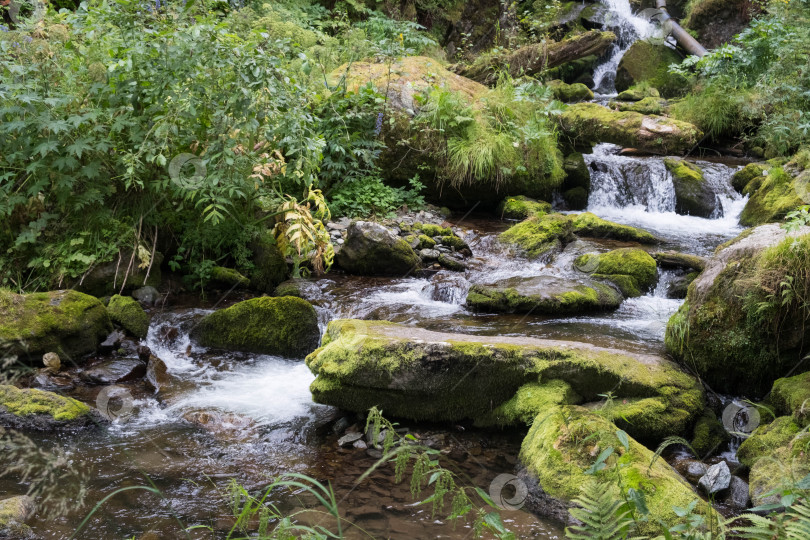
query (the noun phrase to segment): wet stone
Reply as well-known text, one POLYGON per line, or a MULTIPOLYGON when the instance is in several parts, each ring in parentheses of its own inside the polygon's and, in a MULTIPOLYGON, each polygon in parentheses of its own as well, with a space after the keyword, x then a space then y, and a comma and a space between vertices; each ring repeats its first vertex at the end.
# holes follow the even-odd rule
POLYGON ((352 444, 353 448, 360 450, 364 450, 368 448, 368 446, 365 441, 361 440, 357 440, 352 444))
POLYGON ((728 492, 724 496, 721 501, 724 504, 735 510, 742 510, 748 507, 750 499, 749 496, 749 484, 737 476, 731 476, 728 492))
POLYGON ((707 473, 708 467, 706 464, 696 460, 689 460, 678 461, 675 465, 675 469, 689 482, 695 484, 707 473))
POLYGON ((142 304, 148 306, 152 306, 156 304, 160 297, 160 293, 153 286, 147 286, 134 290, 132 293, 132 297, 142 304))
POLYGON ((100 344, 99 348, 100 352, 105 353, 109 353, 118 349, 121 343, 126 337, 124 332, 120 330, 115 330, 110 333, 104 341, 100 344))
POLYGON ((357 432, 355 433, 348 433, 342 436, 338 441, 338 445, 341 447, 346 447, 350 446, 354 443, 359 440, 363 437, 362 433, 357 432))
POLYGON ((731 480, 731 474, 725 460, 708 468, 706 474, 699 480, 698 485, 705 493, 710 494, 716 493, 724 490, 729 487, 731 480))
POLYGON ((107 361, 86 370, 82 374, 82 378, 92 383, 99 384, 112 384, 132 381, 142 378, 146 375, 147 367, 143 362, 138 359, 132 358, 126 358, 107 361))

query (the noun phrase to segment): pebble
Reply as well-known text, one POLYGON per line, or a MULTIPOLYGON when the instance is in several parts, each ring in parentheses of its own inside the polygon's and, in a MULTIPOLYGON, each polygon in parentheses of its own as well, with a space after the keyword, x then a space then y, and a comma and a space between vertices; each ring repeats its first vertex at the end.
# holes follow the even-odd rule
POLYGON ((362 438, 364 434, 357 432, 347 433, 341 437, 338 441, 338 445, 341 447, 347 447, 351 445, 362 438))

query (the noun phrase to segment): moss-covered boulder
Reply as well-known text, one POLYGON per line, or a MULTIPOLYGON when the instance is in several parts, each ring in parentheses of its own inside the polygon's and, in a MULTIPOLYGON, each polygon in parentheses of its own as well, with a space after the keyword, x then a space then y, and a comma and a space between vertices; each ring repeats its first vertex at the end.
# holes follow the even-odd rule
POLYGON ((4 426, 22 429, 47 429, 81 427, 90 424, 94 418, 88 406, 74 399, 50 392, 37 389, 21 389, 11 385, 0 385, 0 426, 4 426))
POLYGON ((706 456, 710 453, 716 452, 720 447, 730 439, 730 435, 718 418, 716 414, 710 409, 706 408, 703 414, 695 424, 690 444, 694 450, 699 454, 695 457, 702 458, 706 456))
POLYGON ((235 269, 218 266, 214 266, 211 270, 210 278, 207 287, 217 289, 226 289, 230 290, 243 288, 247 288, 250 284, 250 280, 235 269))
POLYGON ((669 251, 652 252, 652 256, 661 268, 672 269, 678 269, 690 271, 701 271, 705 268, 708 261, 705 257, 673 251, 669 251))
POLYGON ((569 103, 592 100, 595 94, 585 84, 579 83, 575 83, 569 84, 559 80, 555 80, 546 84, 553 92, 555 99, 565 103, 569 103))
POLYGON ((660 116, 647 116, 634 112, 618 112, 594 103, 580 103, 569 106, 557 119, 564 134, 579 144, 608 142, 622 146, 635 148, 646 152, 660 154, 682 154, 692 149, 702 137, 702 132, 692 124, 660 116))
POLYGON ((383 225, 371 222, 359 221, 352 223, 347 232, 346 240, 336 258, 337 264, 343 269, 350 273, 358 275, 395 275, 404 276, 420 266, 421 260, 407 241, 397 236, 383 225))
POLYGON ((381 321, 340 320, 330 322, 320 348, 307 357, 307 364, 317 377, 310 387, 315 401, 358 412, 377 406, 392 416, 416 420, 453 421, 472 419, 483 425, 520 425, 535 409, 539 414, 549 402, 564 400, 575 404, 599 401, 601 395, 611 391, 616 398, 605 414, 618 419, 633 436, 653 443, 670 434, 684 433, 703 410, 702 390, 696 380, 682 372, 672 363, 660 357, 623 352, 577 343, 526 338, 488 337, 442 333, 381 321), (653 412, 644 411, 651 403, 657 404, 653 412), (557 390, 564 398, 548 397, 557 390), (516 395, 520 403, 512 402, 516 395))
POLYGON ((705 269, 689 287, 686 303, 673 315, 668 324, 665 339, 667 348, 673 356, 689 365, 716 391, 754 396, 766 393, 775 380, 786 375, 804 355, 806 344, 810 342, 810 328, 805 323, 805 309, 797 299, 783 294, 786 282, 803 283, 810 257, 810 227, 804 227, 790 233, 775 223, 748 230, 735 240, 719 247, 707 263, 705 269))
POLYGON ((739 461, 750 468, 749 479, 749 494, 754 505, 778 503, 781 494, 775 491, 790 487, 792 483, 805 477, 810 473, 810 453, 806 450, 810 442, 810 433, 804 429, 790 416, 777 417, 772 423, 758 427, 740 446, 737 453, 739 461))
POLYGON ((659 242, 657 238, 647 231, 642 229, 605 220, 589 212, 571 215, 569 219, 571 219, 573 227, 573 232, 578 236, 594 238, 604 238, 625 241, 637 242, 643 244, 655 244, 659 242))
POLYGON ((312 351, 317 345, 320 334, 316 311, 310 303, 298 297, 262 297, 240 302, 228 308, 217 311, 203 318, 193 330, 192 335, 201 345, 210 347, 263 354, 297 357, 312 351))
POLYGON ((107 310, 111 319, 122 327, 133 336, 142 339, 147 336, 150 321, 150 317, 144 310, 138 302, 131 297, 126 296, 114 295, 108 303, 107 310))
POLYGON ((721 208, 717 201, 717 197, 704 177, 702 170, 697 165, 681 159, 665 158, 664 163, 671 176, 674 187, 676 203, 676 213, 707 218, 713 217, 721 208))
POLYGON ((508 197, 501 202, 497 209, 497 215, 503 219, 507 219, 524 220, 532 216, 541 216, 551 211, 551 206, 549 202, 539 201, 523 196, 516 196, 514 197, 508 197))
POLYGON ((548 258, 560 250, 568 243, 575 239, 572 224, 568 217, 560 214, 549 214, 541 216, 533 216, 526 220, 513 226, 499 236, 500 241, 518 248, 530 258, 548 258))
POLYGON ((0 289, 0 342, 8 347, 5 352, 16 356, 32 365, 41 365, 42 355, 48 352, 56 352, 64 359, 78 361, 82 355, 94 352, 113 328, 106 309, 97 298, 72 290, 54 291, 21 295, 0 289))
MULTIPOLYGON (((699 498, 688 483, 662 459, 653 460, 653 453, 633 438, 628 438, 627 447, 617 435, 616 426, 602 416, 583 407, 565 405, 548 407, 538 414, 521 447, 520 460, 537 483, 544 495, 567 505, 580 495, 582 487, 595 479, 584 472, 594 464, 597 454, 610 447, 615 451, 607 460, 605 469, 596 475, 596 480, 603 476, 606 482, 615 482, 617 475, 623 487, 635 489, 643 493, 651 515, 669 525, 681 523, 682 519, 674 513, 673 507, 685 507, 699 498)), ((657 534, 661 531, 658 521, 652 521, 639 524, 642 533, 657 534)), ((697 511, 714 512, 702 504, 697 511)))
POLYGON ((688 87, 688 81, 682 76, 668 72, 671 64, 680 64, 683 59, 675 50, 665 45, 644 40, 637 40, 628 50, 622 58, 617 70, 615 83, 617 90, 621 92, 639 83, 646 83, 655 88, 665 97, 672 97, 684 94, 688 87))
POLYGON ((34 503, 30 496, 21 495, 0 500, 0 538, 17 539, 25 539, 34 538, 34 535, 30 528, 25 523, 34 512, 34 503))
POLYGON ((563 163, 563 168, 566 175, 560 190, 567 207, 570 210, 581 210, 587 207, 591 183, 590 171, 585 161, 582 153, 574 152, 566 156, 563 163))
POLYGON ((527 278, 510 278, 491 285, 474 285, 470 288, 466 301, 467 306, 476 311, 506 313, 530 313, 538 315, 568 315, 606 311, 618 308, 624 298, 615 288, 608 284, 593 280, 578 280, 549 276, 540 276, 527 278))
POLYGON ((734 189, 742 193, 752 180, 758 179, 762 180, 769 168, 767 164, 757 163, 750 163, 738 171, 732 176, 731 183, 734 189))
POLYGON ((770 403, 773 405, 778 414, 787 415, 792 415, 797 423, 803 426, 810 424, 810 372, 806 372, 795 376, 779 379, 775 381, 769 398, 770 403))
POLYGON ((650 97, 646 97, 639 101, 635 102, 629 102, 613 101, 609 103, 611 107, 623 112, 626 111, 637 112, 646 115, 661 115, 666 113, 668 103, 665 99, 650 97))
POLYGON ((621 102, 638 102, 648 98, 660 98, 660 92, 654 87, 647 85, 635 85, 619 93, 616 98, 616 101, 621 102))
POLYGON ((250 288, 259 292, 272 293, 277 286, 288 278, 289 270, 285 258, 278 248, 273 235, 268 231, 262 234, 250 244, 252 255, 251 261, 254 267, 249 274, 250 288))
POLYGON ((800 177, 795 178, 783 167, 776 166, 771 168, 766 176, 754 176, 744 188, 743 193, 750 196, 740 216, 740 223, 746 226, 754 226, 766 223, 782 220, 787 214, 798 206, 805 204, 809 194, 807 180, 810 179, 810 170, 800 177))
POLYGON ((450 72, 439 62, 431 58, 416 56, 407 56, 396 60, 393 64, 383 63, 357 62, 340 66, 329 75, 328 79, 333 86, 344 80, 349 91, 357 92, 361 87, 370 83, 383 93, 387 93, 387 104, 395 110, 413 113, 418 111, 419 107, 415 97, 435 87, 439 87, 463 94, 472 100, 487 91, 487 87, 466 77, 450 72))
POLYGON ((607 280, 615 284, 625 296, 632 297, 640 296, 654 285, 657 280, 657 266, 655 261, 646 251, 636 248, 623 248, 600 254, 592 253, 582 255, 575 260, 575 267, 582 272, 589 274, 594 278, 607 280))

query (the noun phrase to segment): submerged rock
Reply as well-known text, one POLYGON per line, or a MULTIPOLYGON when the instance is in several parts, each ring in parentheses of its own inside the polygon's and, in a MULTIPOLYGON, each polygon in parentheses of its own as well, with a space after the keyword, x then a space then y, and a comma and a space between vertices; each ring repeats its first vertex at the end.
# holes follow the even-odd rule
POLYGON ((339 320, 330 322, 320 348, 307 357, 307 365, 317 377, 311 386, 314 401, 361 413, 376 405, 393 417, 417 420, 446 421, 474 420, 481 425, 519 425, 543 410, 551 402, 587 403, 599 400, 601 395, 611 391, 616 397, 603 413, 636 437, 646 441, 657 441, 668 435, 685 432, 703 409, 702 390, 695 380, 661 357, 628 353, 577 343, 527 338, 488 337, 440 333, 381 321, 339 320))
POLYGON ((171 381, 172 377, 168 372, 168 369, 166 365, 160 358, 150 355, 146 368, 146 381, 149 387, 156 391, 159 391, 171 381))
POLYGON ((589 274, 594 278, 607 280, 615 284, 626 297, 638 297, 651 288, 657 281, 657 268, 655 260, 645 251, 637 248, 622 248, 601 254, 589 253, 578 257, 575 262, 575 267, 582 272, 589 274))
MULTIPOLYGON (((698 498, 692 488, 662 459, 653 460, 653 453, 632 438, 627 439, 627 449, 616 434, 616 426, 600 415, 580 406, 550 406, 537 415, 521 447, 520 460, 537 483, 536 489, 542 492, 534 498, 550 498, 568 505, 580 494, 581 488, 594 478, 585 473, 594 463, 598 454, 609 447, 615 450, 606 463, 610 475, 617 474, 623 486, 643 492, 650 514, 670 525, 681 523, 682 519, 674 513, 673 507, 685 507, 698 498)), ((661 532, 658 523, 639 522, 641 532, 655 534, 661 532)), ((531 508, 535 511, 545 514, 546 508, 531 508)), ((706 512, 706 505, 699 505, 700 512, 706 512)))
POLYGON ((43 353, 56 352, 63 358, 78 361, 81 356, 96 351, 99 344, 113 329, 105 306, 97 298, 72 290, 54 291, 22 295, 0 290, 0 341, 8 346, 7 353, 18 357, 31 365, 40 365, 43 353))
POLYGON ((315 309, 305 300, 294 297, 262 297, 240 302, 228 308, 217 311, 203 318, 193 330, 192 335, 203 346, 263 354, 296 357, 312 351, 317 345, 320 332, 315 309))
POLYGON ((336 258, 337 264, 347 272, 359 275, 393 275, 404 276, 420 266, 421 260, 407 241, 397 236, 384 226, 373 222, 358 221, 351 224, 349 228, 345 243, 336 258))
POLYGON ((94 384, 100 384, 105 385, 132 381, 140 379, 146 375, 147 365, 137 358, 126 358, 106 361, 83 371, 82 376, 84 379, 94 384))
POLYGON ((783 291, 781 283, 789 279, 802 279, 806 270, 806 261, 810 256, 810 226, 790 233, 776 224, 771 224, 748 230, 734 240, 719 247, 702 272, 689 287, 686 303, 671 318, 667 327, 665 340, 668 351, 677 359, 687 362, 715 391, 751 395, 764 394, 776 379, 785 375, 803 357, 803 345, 810 342, 810 326, 805 324, 799 306, 774 299, 774 291, 783 291))
POLYGON ((634 112, 616 112, 595 103, 580 103, 569 106, 559 117, 559 122, 564 134, 580 143, 589 143, 593 144, 608 142, 626 147, 631 147, 651 153, 660 154, 682 154, 692 149, 704 134, 692 124, 660 116, 647 116, 634 112))
POLYGON ((50 392, 36 389, 22 389, 9 385, 0 385, 0 425, 23 429, 48 429, 66 427, 81 427, 89 424, 93 418, 91 414, 91 409, 86 405, 74 399, 50 392))
POLYGON ((142 339, 147 336, 150 321, 150 317, 143 309, 139 303, 131 297, 115 295, 110 298, 107 310, 111 319, 120 325, 128 332, 135 337, 142 339))
POLYGON ((533 313, 539 315, 568 315, 611 310, 617 308, 623 300, 622 295, 610 285, 596 281, 568 279, 551 276, 540 276, 529 278, 512 278, 500 281, 492 285, 473 285, 470 289, 466 302, 469 307, 477 311, 488 312, 519 313, 533 313))
POLYGON ((707 218, 711 218, 721 209, 716 195, 704 177, 701 169, 696 165, 680 159, 666 158, 664 164, 671 175, 674 187, 676 202, 676 213, 707 218))

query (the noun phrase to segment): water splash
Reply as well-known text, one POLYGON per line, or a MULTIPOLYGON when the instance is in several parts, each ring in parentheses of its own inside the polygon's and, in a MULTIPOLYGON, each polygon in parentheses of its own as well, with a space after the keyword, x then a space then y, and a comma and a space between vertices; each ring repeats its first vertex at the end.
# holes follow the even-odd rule
POLYGON ((604 26, 616 34, 617 40, 611 47, 604 62, 597 67, 594 72, 594 93, 606 96, 616 95, 615 81, 617 69, 622 58, 636 40, 647 38, 655 34, 656 28, 651 22, 634 14, 629 0, 600 0, 608 11, 605 15, 604 26))

